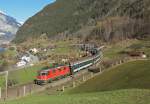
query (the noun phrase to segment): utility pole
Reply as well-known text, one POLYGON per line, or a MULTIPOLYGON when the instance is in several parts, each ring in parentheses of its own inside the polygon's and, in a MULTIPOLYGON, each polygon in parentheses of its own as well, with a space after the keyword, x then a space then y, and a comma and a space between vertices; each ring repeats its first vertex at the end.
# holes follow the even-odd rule
POLYGON ((23 96, 27 95, 26 94, 26 86, 24 86, 23 89, 23 96))
POLYGON ((0 99, 2 98, 2 94, 1 93, 2 93, 1 88, 0 86, 0 99))
POLYGON ((6 93, 5 98, 9 97, 8 96, 8 71, 4 72, 6 73, 5 76, 5 86, 6 88, 5 87, 6 93))
POLYGON ((5 74, 5 98, 9 97, 8 96, 8 71, 3 71, 5 72, 0 72, 0 74, 5 74))

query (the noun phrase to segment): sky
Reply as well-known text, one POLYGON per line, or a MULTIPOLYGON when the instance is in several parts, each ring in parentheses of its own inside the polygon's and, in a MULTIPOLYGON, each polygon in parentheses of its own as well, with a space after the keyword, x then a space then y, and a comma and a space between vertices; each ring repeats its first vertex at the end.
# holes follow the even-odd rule
POLYGON ((13 17, 18 21, 22 23, 26 21, 27 19, 35 14, 41 10, 47 5, 54 2, 56 0, 0 0, 0 11, 2 11, 8 15, 13 17))

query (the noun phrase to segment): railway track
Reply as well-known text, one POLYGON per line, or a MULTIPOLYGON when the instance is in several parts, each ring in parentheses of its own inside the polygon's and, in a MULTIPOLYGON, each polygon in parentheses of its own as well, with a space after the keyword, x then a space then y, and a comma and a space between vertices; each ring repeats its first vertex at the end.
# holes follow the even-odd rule
MULTIPOLYGON (((37 85, 32 83, 24 84, 25 85, 16 86, 9 88, 8 87, 7 99, 13 99, 17 98, 22 97, 26 95, 30 95, 29 94, 41 92, 47 89, 52 89, 52 91, 57 90, 57 89, 55 88, 60 87, 65 84, 73 81, 77 79, 82 78, 82 76, 89 74, 91 73, 87 71, 89 70, 83 70, 79 72, 74 75, 74 77, 68 76, 62 79, 61 79, 54 81, 51 83, 44 85, 40 86, 42 85, 37 85), (25 95, 24 94, 24 87, 25 89, 25 95)), ((5 99, 6 95, 5 97, 5 90, 3 90, 2 93, 2 99, 5 99)))

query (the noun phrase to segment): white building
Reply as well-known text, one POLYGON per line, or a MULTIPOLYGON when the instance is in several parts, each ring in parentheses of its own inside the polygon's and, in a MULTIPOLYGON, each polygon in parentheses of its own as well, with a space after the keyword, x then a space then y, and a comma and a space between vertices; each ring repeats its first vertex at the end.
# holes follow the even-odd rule
POLYGON ((28 64, 31 60, 31 58, 26 56, 24 56, 20 59, 22 60, 17 63, 17 67, 19 67, 27 65, 27 62, 28 64))
POLYGON ((37 54, 39 51, 35 48, 28 50, 32 52, 35 54, 37 54))
POLYGON ((25 61, 21 61, 17 63, 17 67, 25 66, 27 63, 25 61))
POLYGON ((20 59, 27 62, 30 62, 31 58, 26 56, 24 56, 20 59))

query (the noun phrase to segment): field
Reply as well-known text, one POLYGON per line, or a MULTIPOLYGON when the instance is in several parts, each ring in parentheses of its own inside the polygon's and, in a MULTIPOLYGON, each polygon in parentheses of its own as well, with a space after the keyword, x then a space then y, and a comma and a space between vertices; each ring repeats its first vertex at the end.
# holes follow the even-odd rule
POLYGON ((122 55, 121 52, 126 51, 142 51, 146 53, 146 55, 150 56, 150 41, 145 39, 146 40, 138 40, 134 39, 136 40, 127 40, 120 42, 119 42, 115 44, 108 44, 107 47, 108 45, 107 49, 104 50, 104 57, 107 59, 115 59, 121 57, 122 57, 123 53, 122 55))
POLYGON ((69 90, 66 91, 66 92, 55 95, 50 95, 47 91, 40 93, 28 96, 27 97, 12 101, 2 102, 0 104, 42 104, 40 103, 48 104, 52 103, 53 104, 100 104, 150 104, 150 82, 149 84, 150 78, 150 60, 144 61, 140 60, 142 61, 137 61, 126 63, 122 65, 116 67, 110 70, 108 70, 101 75, 98 76, 91 79, 79 86, 73 89, 69 90))
POLYGON ((104 57, 107 58, 112 59, 117 58, 121 55, 119 53, 124 50, 128 47, 132 45, 133 44, 139 43, 139 41, 137 40, 127 40, 114 44, 110 44, 106 45, 108 46, 106 50, 104 50, 104 57))
POLYGON ((71 57, 72 54, 76 54, 75 55, 79 53, 80 51, 81 50, 70 45, 77 43, 76 42, 76 40, 69 41, 67 40, 65 41, 57 41, 59 42, 53 41, 53 44, 57 45, 56 46, 56 48, 52 51, 49 52, 49 54, 57 55, 61 56, 62 55, 70 55, 71 57))
MULTIPOLYGON (((8 82, 11 82, 16 84, 17 85, 26 84, 27 83, 34 82, 32 81, 36 78, 37 72, 37 71, 41 69, 41 66, 33 66, 35 67, 30 67, 19 70, 14 71, 9 73, 8 78, 8 82)), ((0 85, 3 89, 5 85, 5 80, 4 75, 1 75, 0 80, 1 78, 0 83, 0 85)))
POLYGON ((19 99, 14 101, 10 101, 3 103, 5 102, 0 102, 0 104, 150 104, 150 90, 143 90, 133 89, 131 90, 127 90, 113 91, 103 92, 87 93, 81 94, 57 95, 38 94, 36 95, 25 97, 27 98, 19 99))

